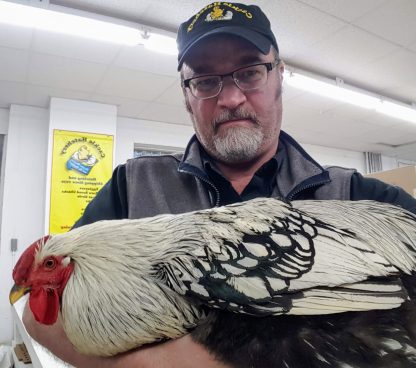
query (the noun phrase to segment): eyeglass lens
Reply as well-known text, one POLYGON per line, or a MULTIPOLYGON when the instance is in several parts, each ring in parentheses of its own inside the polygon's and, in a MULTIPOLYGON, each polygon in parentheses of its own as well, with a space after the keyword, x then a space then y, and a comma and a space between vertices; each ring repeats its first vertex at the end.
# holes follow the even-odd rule
MULTIPOLYGON (((230 74, 238 87, 242 90, 246 91, 260 88, 267 82, 268 67, 264 64, 260 64, 239 69, 230 74)), ((223 78, 228 75, 222 76, 203 76, 194 78, 190 80, 189 84, 192 94, 197 98, 204 99, 217 96, 221 91, 223 83, 223 78)))

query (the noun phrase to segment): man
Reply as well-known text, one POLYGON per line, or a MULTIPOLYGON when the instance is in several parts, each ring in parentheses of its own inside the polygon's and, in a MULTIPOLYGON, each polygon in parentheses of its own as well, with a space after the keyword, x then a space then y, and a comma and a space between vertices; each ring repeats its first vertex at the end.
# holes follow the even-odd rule
MULTIPOLYGON (((75 226, 79 226, 103 219, 138 218, 164 213, 178 213, 232 203, 262 196, 280 196, 289 200, 306 199, 370 199, 395 203, 416 213, 416 200, 398 188, 389 186, 377 180, 364 178, 353 170, 334 167, 325 169, 317 163, 289 136, 281 131, 282 113, 282 86, 284 66, 279 57, 279 49, 267 18, 258 7, 224 2, 216 2, 205 7, 181 26, 178 33, 179 65, 186 107, 192 119, 196 135, 191 140, 183 156, 143 157, 129 161, 115 170, 112 178, 97 195, 75 226)), ((80 367, 219 367, 224 366, 188 336, 174 341, 109 359, 85 357, 73 351, 59 324, 46 328, 35 323, 30 312, 25 312, 25 322, 31 334, 59 356, 80 367)))

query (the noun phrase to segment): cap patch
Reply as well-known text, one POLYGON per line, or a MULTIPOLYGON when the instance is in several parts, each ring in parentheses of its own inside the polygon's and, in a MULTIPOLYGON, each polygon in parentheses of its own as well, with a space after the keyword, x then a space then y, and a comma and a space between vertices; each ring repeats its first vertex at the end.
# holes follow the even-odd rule
POLYGON ((217 2, 210 4, 205 7, 195 15, 193 19, 187 28, 187 32, 189 32, 193 29, 194 25, 203 13, 208 9, 213 8, 206 16, 205 21, 209 22, 212 21, 231 20, 233 16, 233 12, 230 10, 226 10, 225 7, 227 7, 237 12, 245 14, 248 19, 252 19, 253 17, 252 13, 245 9, 239 7, 232 3, 222 2, 217 2), (220 8, 221 5, 225 8, 220 8))
POLYGON ((218 6, 214 6, 214 9, 209 13, 208 14, 205 20, 208 21, 228 20, 232 19, 233 15, 234 14, 230 11, 226 11, 218 6))

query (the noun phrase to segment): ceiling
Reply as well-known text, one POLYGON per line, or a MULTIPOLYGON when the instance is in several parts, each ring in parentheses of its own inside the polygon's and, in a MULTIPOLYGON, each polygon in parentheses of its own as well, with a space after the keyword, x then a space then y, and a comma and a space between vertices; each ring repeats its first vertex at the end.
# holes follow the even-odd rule
MULTIPOLYGON (((176 67, 176 57, 147 51, 140 46, 133 47, 110 44, 36 30, 0 24, 0 107, 7 108, 12 104, 19 104, 48 107, 50 96, 93 101, 117 105, 120 116, 167 122, 174 124, 191 124, 183 104, 176 67)), ((278 42, 282 57, 288 65, 331 78, 340 77, 344 82, 405 103, 416 102, 416 0, 253 0, 248 3, 260 5, 270 19, 278 42)), ((388 156, 416 161, 416 125, 285 86, 283 128, 302 142, 350 150, 378 152, 388 156)), ((88 11, 175 32, 178 25, 210 2, 199 0, 50 0, 51 4, 88 11)), ((27 0, 32 3, 40 0, 27 0)))

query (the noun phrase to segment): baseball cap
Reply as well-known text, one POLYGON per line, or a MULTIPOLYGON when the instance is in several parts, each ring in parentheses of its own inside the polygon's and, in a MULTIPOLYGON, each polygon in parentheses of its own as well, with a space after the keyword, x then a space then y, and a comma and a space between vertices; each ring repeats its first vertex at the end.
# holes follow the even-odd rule
POLYGON ((190 50, 200 41, 210 36, 220 34, 230 34, 238 36, 248 41, 258 48, 263 54, 267 54, 270 50, 272 44, 278 52, 278 46, 269 21, 267 17, 259 7, 255 5, 247 5, 239 3, 221 2, 213 2, 205 7, 185 22, 180 25, 177 36, 178 53, 178 70, 180 70, 185 57, 190 50))

